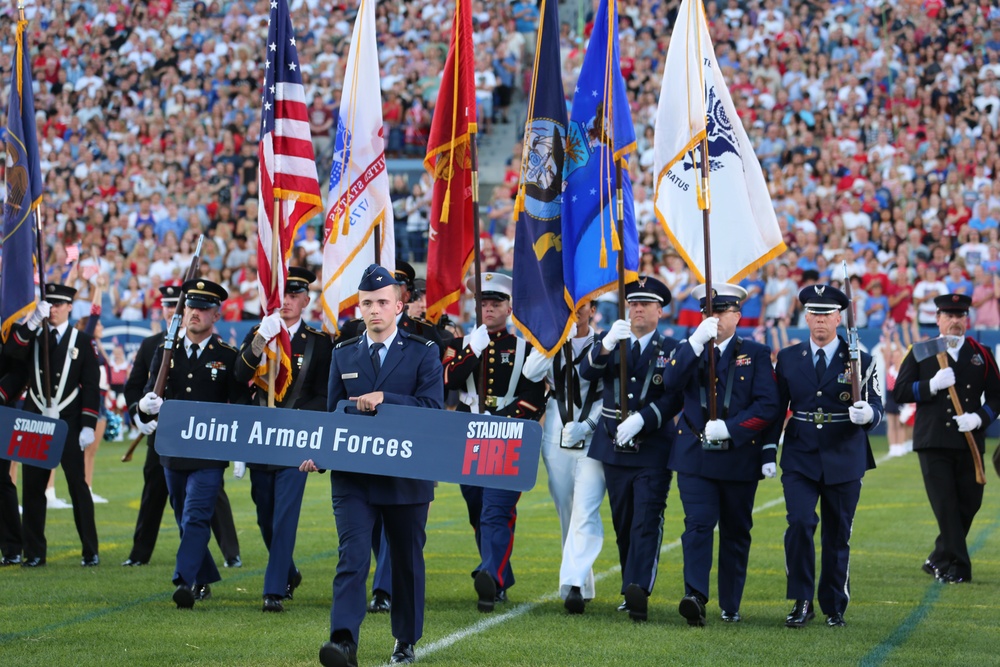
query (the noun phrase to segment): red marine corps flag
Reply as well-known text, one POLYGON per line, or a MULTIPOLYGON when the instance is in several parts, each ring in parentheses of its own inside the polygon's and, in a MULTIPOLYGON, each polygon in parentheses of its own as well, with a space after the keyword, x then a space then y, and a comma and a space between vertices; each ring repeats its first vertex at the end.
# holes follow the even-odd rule
POLYGON ((472 0, 457 0, 453 25, 452 38, 434 111, 424 166, 434 177, 432 205, 429 232, 427 281, 427 318, 436 322, 448 306, 458 301, 464 277, 472 261, 474 248, 471 144, 477 131, 472 30, 472 0))
MULTIPOLYGON (((258 265, 258 287, 264 315, 279 311, 282 305, 288 260, 298 228, 321 210, 322 204, 294 35, 286 0, 271 0, 268 37, 264 50, 264 73, 259 150, 258 265)), ((269 391, 269 405, 273 405, 272 396, 280 402, 291 383, 291 345, 288 331, 282 326, 282 332, 268 344, 254 382, 269 391), (268 380, 268 371, 272 372, 273 382, 268 380)))

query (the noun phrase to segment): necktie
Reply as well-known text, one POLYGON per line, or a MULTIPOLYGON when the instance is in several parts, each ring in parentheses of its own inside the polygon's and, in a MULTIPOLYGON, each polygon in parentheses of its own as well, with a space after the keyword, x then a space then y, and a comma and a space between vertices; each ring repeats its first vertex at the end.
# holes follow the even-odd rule
POLYGON ((196 343, 192 343, 189 349, 189 356, 188 354, 189 359, 197 359, 199 352, 199 344, 196 343))
POLYGON ((634 368, 638 367, 642 353, 640 344, 637 339, 633 344, 631 351, 631 358, 630 365, 634 368))
POLYGON ((721 351, 719 347, 715 346, 713 347, 714 351, 715 366, 717 369, 720 364, 721 356, 721 351))
POLYGON ((817 380, 821 381, 827 369, 827 365, 825 356, 825 352, 822 348, 817 351, 817 361, 815 367, 817 380))
POLYGON ((54 348, 58 345, 59 341, 58 331, 54 328, 49 330, 49 338, 50 348, 54 348))
POLYGON ((385 346, 381 343, 373 343, 370 348, 371 359, 374 372, 376 376, 379 374, 381 365, 380 352, 385 346))

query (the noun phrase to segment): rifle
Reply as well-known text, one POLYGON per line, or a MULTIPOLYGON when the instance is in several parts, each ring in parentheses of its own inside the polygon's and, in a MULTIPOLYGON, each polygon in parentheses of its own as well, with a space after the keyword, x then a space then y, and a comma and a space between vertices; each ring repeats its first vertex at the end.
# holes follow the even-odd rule
MULTIPOLYGON (((174 350, 178 343, 177 338, 182 324, 185 306, 186 293, 181 291, 176 308, 164 340, 163 354, 153 390, 157 396, 163 397, 174 350)), ((198 240, 195 252, 184 278, 184 283, 197 277, 200 269, 200 257, 204 236, 200 235, 198 240)))
POLYGON ((853 298, 850 278, 847 273, 847 263, 843 260, 843 267, 845 280, 844 285, 844 291, 849 301, 849 306, 847 310, 847 337, 851 375, 852 402, 856 403, 861 400, 860 395, 860 380, 861 372, 859 340, 855 317, 855 305, 853 298))

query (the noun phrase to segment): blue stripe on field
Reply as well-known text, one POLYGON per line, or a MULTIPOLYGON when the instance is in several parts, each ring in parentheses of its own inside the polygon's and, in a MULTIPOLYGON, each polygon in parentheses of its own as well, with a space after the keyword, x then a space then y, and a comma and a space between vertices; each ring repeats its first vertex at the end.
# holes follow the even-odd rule
MULTIPOLYGON (((922 600, 904 621, 884 640, 876 646, 860 660, 859 665, 863 667, 877 667, 883 665, 888 659, 892 651, 905 643, 918 626, 932 610, 933 606, 939 599, 942 589, 947 585, 934 581, 928 588, 922 600)), ((980 531, 975 541, 969 548, 970 557, 983 547, 988 538, 992 535, 997 527, 999 517, 995 517, 993 521, 980 531)))

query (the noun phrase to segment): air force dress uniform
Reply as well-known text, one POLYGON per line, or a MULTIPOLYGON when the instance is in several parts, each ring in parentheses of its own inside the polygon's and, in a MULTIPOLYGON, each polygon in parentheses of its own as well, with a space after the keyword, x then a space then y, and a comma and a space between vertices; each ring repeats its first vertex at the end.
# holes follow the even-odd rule
MULTIPOLYGON (((355 660, 360 627, 366 613, 366 583, 369 570, 373 525, 379 516, 385 528, 392 567, 392 587, 391 629, 398 644, 414 645, 422 635, 425 592, 425 572, 423 554, 428 507, 434 496, 434 482, 373 475, 331 471, 332 500, 339 541, 339 558, 333 586, 330 644, 341 648, 325 645, 320 654, 341 658, 350 654, 355 660)), ((383 392, 383 403, 442 409, 444 392, 438 351, 432 342, 411 335, 397 328, 391 337, 376 347, 368 334, 339 343, 333 351, 328 388, 328 410, 333 411, 341 401, 375 392, 383 392)), ((359 286, 360 291, 374 291, 396 283, 383 267, 371 264, 359 286)))
MULTIPOLYGON (((960 430, 947 386, 954 386, 967 419, 978 420, 979 426, 969 426, 982 457, 985 451, 986 428, 1000 415, 1000 376, 993 353, 971 336, 949 335, 948 360, 951 384, 937 384, 937 374, 948 375, 947 371, 942 371, 935 355, 918 362, 911 351, 902 361, 894 391, 896 402, 917 404, 913 449, 918 453, 927 494, 939 528, 934 548, 923 566, 925 571, 948 583, 968 582, 972 579, 971 562, 966 540, 974 518, 982 503, 984 487, 976 482, 975 467, 964 432, 960 430)), ((971 298, 965 295, 949 294, 935 298, 939 312, 953 314, 946 325, 961 324, 956 331, 965 331, 966 316, 971 305, 971 298)))
MULTIPOLYGON (((648 598, 654 587, 663 532, 663 515, 672 477, 668 464, 674 438, 672 420, 681 403, 664 384, 662 374, 677 341, 654 330, 636 339, 633 333, 628 339, 630 353, 625 361, 627 372, 627 405, 623 411, 619 407, 621 361, 617 343, 610 354, 603 344, 593 346, 581 364, 580 375, 592 382, 603 381, 602 414, 587 455, 603 464, 622 572, 623 610, 628 610, 633 620, 645 620, 648 598), (624 413, 642 415, 642 426, 633 443, 616 443, 616 429, 624 413)), ((668 304, 671 297, 668 287, 653 278, 641 277, 625 286, 628 301, 668 304)))
MULTIPOLYGON (((256 507, 258 525, 269 556, 264 578, 264 611, 279 612, 283 610, 282 600, 291 597, 295 588, 301 583, 301 574, 293 562, 293 554, 302 500, 308 474, 297 468, 250 463, 251 495, 256 507)), ((326 411, 332 344, 328 335, 307 325, 301 319, 288 330, 291 341, 291 385, 284 396, 274 404, 280 408, 326 411)), ((251 383, 257 374, 264 346, 254 344, 259 324, 247 334, 241 347, 234 373, 237 383, 251 383)), ((285 284, 285 294, 303 294, 316 278, 315 274, 303 268, 290 266, 285 284)), ((257 385, 252 402, 263 406, 267 405, 267 389, 257 385)))
MULTIPOLYGON (((835 335, 822 348, 811 339, 780 351, 776 365, 780 414, 792 410, 784 432, 781 466, 788 525, 785 535, 785 553, 787 577, 787 598, 796 601, 785 625, 799 628, 815 616, 812 602, 814 591, 830 626, 844 625, 843 615, 849 602, 849 540, 865 471, 875 467, 867 433, 881 422, 883 410, 876 368, 871 355, 861 352, 861 398, 868 410, 852 406, 850 361, 847 341, 835 335), (821 576, 816 586, 814 536, 818 519, 814 508, 821 501, 822 539, 821 576), (871 415, 866 424, 858 415, 862 411, 871 415)), ((804 287, 798 296, 808 313, 839 318, 839 312, 850 305, 842 291, 826 285, 804 287)), ((781 431, 780 419, 769 432, 768 443, 778 443, 781 431)))
MULTIPOLYGON (((751 544, 752 510, 762 466, 765 429, 779 418, 778 392, 768 346, 732 334, 713 348, 718 355, 715 365, 717 418, 723 422, 729 439, 713 442, 707 435, 708 346, 697 331, 687 340, 680 342, 663 373, 665 386, 682 389, 684 404, 668 466, 677 474, 677 484, 685 515, 683 538, 685 596, 679 609, 691 625, 704 625, 713 555, 713 533, 717 524, 719 529, 718 595, 723 621, 738 622, 751 544)), ((747 292, 738 286, 716 283, 712 303, 713 317, 733 317, 725 313, 739 310, 747 292)), ((692 296, 699 299, 704 313, 706 304, 704 284, 692 291, 692 296)))
MULTIPOLYGON (((209 584, 219 581, 221 577, 209 550, 210 525, 228 462, 161 455, 172 507, 181 534, 172 581, 177 587, 172 598, 179 608, 191 608, 196 600, 205 599, 210 595, 209 584)), ((221 403, 245 403, 246 391, 234 381, 233 369, 237 361, 237 350, 213 334, 196 344, 186 335, 174 351, 162 400, 182 400, 221 403)), ((223 287, 207 280, 195 279, 182 284, 187 309, 214 312, 229 295, 223 287)), ((140 417, 145 423, 155 418, 144 406, 155 385, 156 374, 151 373, 146 385, 146 395, 139 403, 140 417)), ((150 368, 159 369, 164 351, 162 346, 157 351, 150 368)), ((188 336, 192 328, 189 320, 188 336)))

